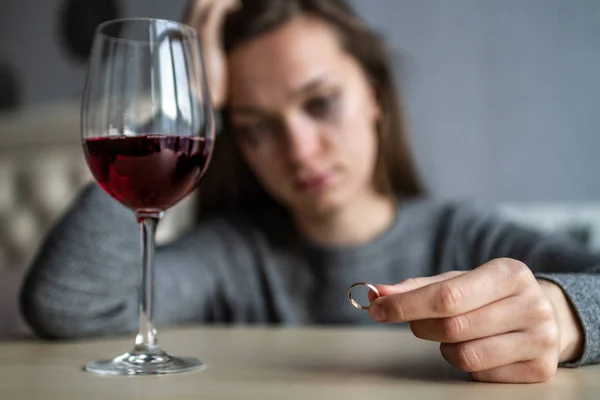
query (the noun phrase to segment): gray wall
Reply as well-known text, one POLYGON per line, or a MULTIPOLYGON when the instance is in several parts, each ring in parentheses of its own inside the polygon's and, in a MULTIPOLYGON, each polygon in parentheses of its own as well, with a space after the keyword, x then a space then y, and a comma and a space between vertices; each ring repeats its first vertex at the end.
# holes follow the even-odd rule
POLYGON ((539 201, 600 200, 600 182, 596 179, 600 166, 600 14, 600 2, 595 0, 376 0, 356 0, 356 4, 363 15, 390 39, 392 47, 404 55, 404 84, 419 162, 431 187, 441 194, 455 196, 467 195, 484 200, 539 201))
MULTIPOLYGON (((600 199, 600 182, 595 179, 600 166, 600 82, 600 0, 354 0, 363 16, 388 38, 397 55, 399 77, 408 108, 417 160, 428 185, 439 195, 469 197, 484 201, 576 201, 600 199)), ((10 60, 20 71, 24 84, 26 104, 34 104, 79 95, 84 75, 83 67, 69 60, 57 44, 55 19, 60 0, 2 1, 0 8, 0 57, 10 60)), ((125 2, 127 15, 178 18, 184 0, 131 0, 125 2)))
MULTIPOLYGON (((41 104, 80 95, 85 77, 85 66, 74 59, 61 47, 58 22, 62 0, 0 0, 0 62, 8 62, 17 69, 20 75, 23 93, 22 98, 25 105, 41 104)), ((125 16, 158 16, 178 20, 185 0, 122 0, 123 9, 125 16)))

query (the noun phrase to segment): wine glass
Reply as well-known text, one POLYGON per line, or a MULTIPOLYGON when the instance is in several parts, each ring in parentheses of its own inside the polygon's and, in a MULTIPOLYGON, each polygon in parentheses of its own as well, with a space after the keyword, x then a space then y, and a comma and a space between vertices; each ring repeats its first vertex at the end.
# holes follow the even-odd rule
POLYGON ((90 372, 106 375, 143 375, 182 372, 200 368, 203 364, 197 359, 172 357, 159 347, 153 319, 154 258, 155 232, 164 211, 181 200, 195 188, 209 164, 214 138, 214 117, 202 62, 198 35, 192 27, 168 20, 141 18, 127 18, 104 22, 96 29, 82 103, 82 142, 88 165, 98 184, 111 196, 134 212, 141 229, 142 261, 139 329, 133 350, 112 359, 87 363, 85 369, 90 372))

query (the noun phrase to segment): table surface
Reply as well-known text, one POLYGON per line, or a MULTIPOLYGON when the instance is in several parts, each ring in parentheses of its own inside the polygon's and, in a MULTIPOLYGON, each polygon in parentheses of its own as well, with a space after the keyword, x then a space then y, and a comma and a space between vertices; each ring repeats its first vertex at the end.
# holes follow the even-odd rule
POLYGON ((130 377, 115 377, 97 376, 83 371, 82 367, 87 361, 108 358, 130 350, 132 339, 89 340, 74 342, 45 342, 34 340, 0 342, 0 400, 35 399, 53 400, 83 399, 87 400, 154 399, 237 399, 325 399, 329 400, 344 399, 446 399, 482 398, 486 400, 553 399, 591 400, 600 398, 600 366, 590 366, 577 369, 560 369, 550 381, 539 384, 490 384, 471 381, 468 374, 455 370, 442 359, 437 344, 417 339, 404 329, 310 328, 243 328, 204 327, 163 330, 160 337, 163 348, 172 354, 200 357, 207 365, 204 370, 173 375, 130 377))

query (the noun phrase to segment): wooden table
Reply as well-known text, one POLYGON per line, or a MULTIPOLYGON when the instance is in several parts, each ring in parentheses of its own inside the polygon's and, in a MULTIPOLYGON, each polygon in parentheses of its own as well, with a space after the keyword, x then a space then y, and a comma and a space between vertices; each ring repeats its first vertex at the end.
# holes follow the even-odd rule
POLYGON ((283 329, 210 327, 163 330, 160 338, 164 348, 174 354, 199 356, 208 366, 202 371, 172 375, 141 377, 104 377, 82 372, 84 362, 115 355, 130 349, 132 339, 100 340, 67 343, 61 342, 20 341, 0 343, 0 400, 40 399, 49 400, 192 399, 196 400, 261 399, 312 399, 343 400, 424 399, 547 400, 559 399, 596 400, 600 398, 600 367, 593 366, 576 369, 562 369, 547 383, 526 385, 488 384, 470 381, 468 374, 454 370, 441 358, 437 344, 416 339, 406 330, 370 329, 283 329))

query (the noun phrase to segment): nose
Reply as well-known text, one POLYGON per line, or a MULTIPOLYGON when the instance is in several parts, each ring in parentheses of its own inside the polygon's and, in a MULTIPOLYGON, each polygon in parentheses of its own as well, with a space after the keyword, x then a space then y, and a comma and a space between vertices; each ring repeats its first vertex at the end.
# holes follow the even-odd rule
POLYGON ((305 163, 319 154, 322 148, 322 137, 318 125, 313 121, 300 115, 292 116, 286 119, 286 132, 287 150, 290 160, 295 164, 301 164, 305 163))

